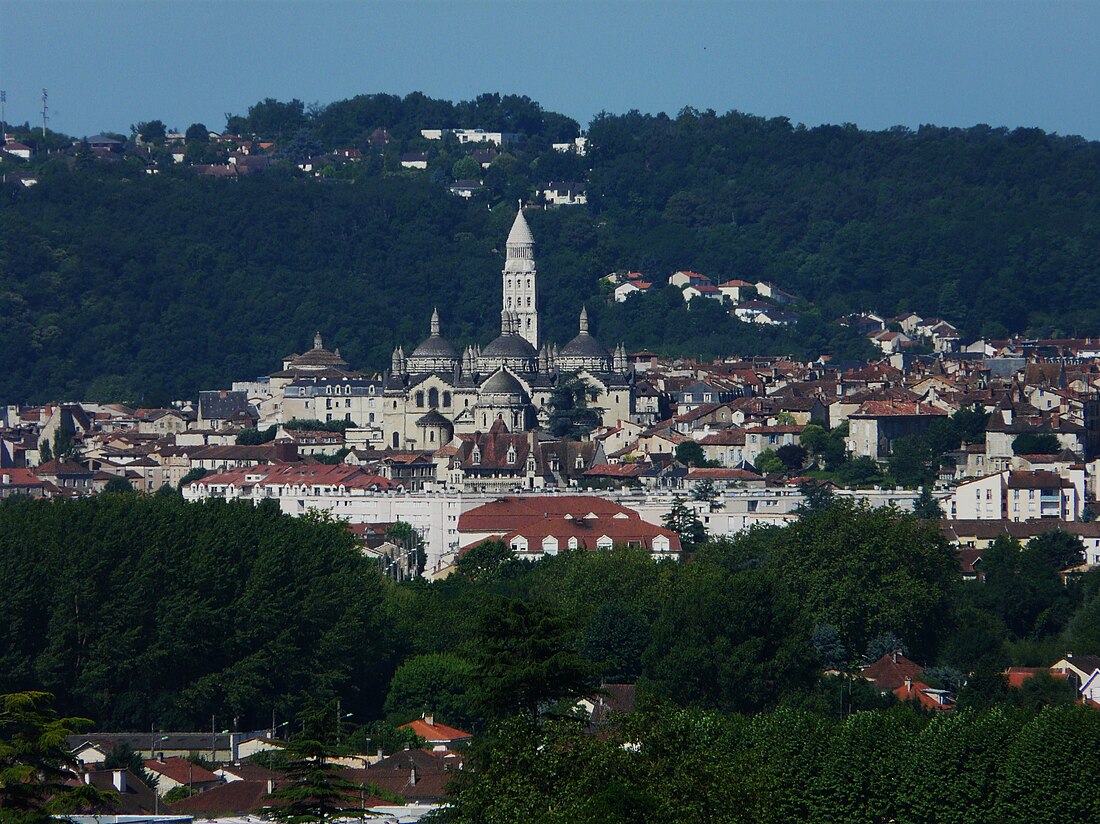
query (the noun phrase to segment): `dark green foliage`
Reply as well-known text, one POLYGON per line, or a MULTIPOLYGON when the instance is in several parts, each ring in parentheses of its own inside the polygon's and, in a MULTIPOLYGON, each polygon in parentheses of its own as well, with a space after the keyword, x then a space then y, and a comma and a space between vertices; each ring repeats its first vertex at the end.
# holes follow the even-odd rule
POLYGON ((1085 549, 1082 540, 1078 537, 1062 530, 1053 530, 1034 537, 1028 543, 1028 549, 1044 558, 1053 570, 1060 571, 1078 566, 1085 561, 1085 549))
POLYGON ((901 706, 887 711, 857 713, 840 721, 803 711, 785 710, 748 717, 667 708, 621 720, 600 737, 586 735, 578 725, 562 722, 536 727, 521 718, 496 727, 472 752, 470 768, 458 779, 456 804, 443 819, 452 822, 678 822, 738 822, 843 821, 847 822, 1092 820, 1100 805, 1090 754, 1100 742, 1100 714, 1082 708, 1053 707, 1034 717, 996 710, 927 718, 901 706))
POLYGON ((636 608, 625 604, 612 602, 602 604, 582 632, 579 650, 586 658, 599 666, 604 679, 613 682, 634 683, 642 672, 642 657, 650 641, 650 631, 648 623, 636 608))
POLYGON ((703 449, 697 441, 690 439, 677 444, 675 450, 675 459, 682 464, 689 466, 702 467, 707 467, 711 465, 704 457, 703 449))
POLYGON ((468 656, 475 668, 475 699, 489 717, 502 718, 515 713, 524 713, 533 720, 552 703, 564 699, 576 699, 594 686, 594 668, 570 647, 570 627, 565 615, 553 607, 511 599, 495 599, 482 610, 468 656))
POLYGON ((196 468, 189 470, 181 479, 178 486, 181 491, 183 489, 191 483, 202 478, 210 471, 201 467, 196 467, 196 468))
POLYGON ((420 717, 424 713, 433 713, 436 719, 442 722, 461 727, 479 716, 468 694, 473 686, 473 669, 468 660, 447 652, 410 657, 398 667, 394 674, 385 703, 385 712, 397 725, 420 717))
POLYGON ((87 785, 71 786, 67 780, 77 761, 66 745, 65 736, 81 732, 91 726, 91 721, 83 718, 61 718, 52 707, 52 694, 36 691, 0 694, 0 821, 4 824, 46 824, 51 821, 51 814, 110 809, 112 796, 87 785))
POLYGON ((836 469, 837 480, 842 484, 849 487, 863 487, 882 482, 883 474, 878 464, 868 456, 862 456, 842 462, 836 469))
POLYGON ((478 543, 466 549, 458 559, 456 566, 458 574, 474 581, 493 577, 502 567, 513 561, 513 554, 510 548, 500 540, 487 540, 478 543))
POLYGON ((135 491, 133 485, 128 479, 121 477, 115 477, 108 481, 103 490, 106 493, 132 493, 135 491))
POLYGON ((775 453, 776 457, 780 460, 785 468, 789 471, 797 471, 802 469, 805 463, 807 456, 807 450, 803 447, 797 444, 788 444, 778 448, 775 453))
POLYGON ((689 550, 706 540, 706 531, 694 508, 690 507, 680 496, 674 498, 671 510, 662 517, 662 522, 666 528, 676 533, 680 538, 682 549, 689 550))
POLYGON ((589 406, 589 402, 595 400, 598 394, 597 390, 578 377, 574 376, 560 381, 555 387, 547 403, 550 408, 550 414, 548 427, 551 433, 557 437, 578 440, 588 435, 600 422, 600 407, 589 406))
POLYGON ((1012 444, 1013 452, 1018 455, 1037 454, 1057 454, 1062 448, 1056 436, 1051 433, 1023 433, 1015 438, 1012 444))
POLYGON ((254 428, 242 430, 235 440, 238 445, 257 445, 272 442, 277 434, 278 426, 273 425, 262 431, 254 428))
POLYGON ((284 749, 284 759, 282 763, 283 780, 267 797, 273 805, 265 809, 265 817, 287 824, 306 824, 310 822, 324 822, 355 809, 350 800, 358 795, 359 787, 339 775, 339 767, 329 762, 332 753, 331 747, 314 731, 292 737, 284 749))
POLYGON ((914 503, 914 515, 920 519, 929 520, 941 520, 945 515, 939 502, 933 495, 930 486, 926 484, 921 487, 920 494, 914 503))
POLYGON ((212 713, 251 729, 269 724, 272 707, 284 713, 299 706, 303 696, 340 697, 365 717, 376 710, 390 673, 385 630, 377 615, 385 585, 373 563, 357 552, 351 537, 340 525, 290 518, 244 503, 185 503, 180 496, 107 495, 85 500, 32 501, 11 499, 0 504, 0 579, 5 582, 5 620, 0 623, 0 693, 39 684, 55 692, 60 708, 81 708, 105 728, 188 728, 209 724, 212 713))

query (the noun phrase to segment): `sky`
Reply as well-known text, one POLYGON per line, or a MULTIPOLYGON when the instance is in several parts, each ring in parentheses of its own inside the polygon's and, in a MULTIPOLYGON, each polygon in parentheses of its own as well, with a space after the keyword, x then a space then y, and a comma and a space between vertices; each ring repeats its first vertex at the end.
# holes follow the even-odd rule
POLYGON ((322 104, 364 93, 422 93, 458 101, 489 91, 523 94, 586 125, 598 111, 677 112, 685 106, 790 118, 796 124, 853 123, 870 130, 902 125, 1033 127, 1100 140, 1100 2, 848 2, 711 2, 707 0, 552 0, 359 1, 197 0, 0 0, 0 88, 7 92, 7 121, 41 123, 41 89, 49 90, 49 128, 80 137, 105 131, 128 132, 131 124, 158 118, 179 131, 196 122, 221 130, 227 113, 243 114, 251 104, 268 97, 322 104))

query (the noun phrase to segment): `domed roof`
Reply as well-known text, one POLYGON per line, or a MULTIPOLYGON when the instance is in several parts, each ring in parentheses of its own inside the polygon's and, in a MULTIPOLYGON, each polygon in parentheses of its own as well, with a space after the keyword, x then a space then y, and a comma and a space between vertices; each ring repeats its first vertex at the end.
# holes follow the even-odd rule
POLYGON ((339 351, 331 352, 323 348, 320 332, 315 335, 313 348, 300 355, 295 356, 289 360, 291 369, 298 367, 310 368, 329 367, 340 369, 346 369, 348 365, 339 354, 339 351))
POLYGON ((457 359, 458 355, 452 345, 441 336, 438 310, 433 310, 430 326, 430 336, 421 343, 412 353, 410 357, 437 358, 444 358, 457 359))
POLYGON ((515 244, 533 244, 534 240, 531 232, 523 214, 523 210, 521 205, 506 241, 508 245, 515 244))
POLYGON ((561 348, 558 356, 571 357, 600 358, 608 358, 611 354, 588 332, 588 320, 586 308, 582 307, 579 322, 579 334, 561 348))
POLYGON ((414 358, 421 357, 444 358, 458 358, 457 353, 453 346, 445 339, 438 335, 432 335, 417 346, 410 357, 414 358))
POLYGON ((537 353, 533 346, 522 336, 515 334, 503 334, 485 346, 481 353, 482 357, 504 357, 527 358, 537 358, 537 353))
POLYGON ((562 347, 558 356, 570 357, 607 358, 611 356, 595 338, 587 332, 582 332, 562 347))
POLYGON ((438 427, 440 426, 450 428, 453 432, 453 424, 445 417, 435 409, 431 409, 428 413, 416 420, 415 425, 419 427, 423 426, 425 427, 429 426, 438 427))
POLYGON ((499 394, 524 395, 525 391, 521 383, 513 376, 504 369, 500 369, 483 384, 482 388, 482 392, 488 394, 499 394))

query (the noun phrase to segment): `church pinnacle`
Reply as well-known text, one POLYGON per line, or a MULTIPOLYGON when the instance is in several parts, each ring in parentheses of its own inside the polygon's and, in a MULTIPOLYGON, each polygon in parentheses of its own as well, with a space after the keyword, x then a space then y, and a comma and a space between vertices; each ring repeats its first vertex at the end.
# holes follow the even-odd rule
MULTIPOLYGON (((506 242, 506 259, 502 274, 502 313, 507 313, 510 317, 508 324, 512 331, 526 339, 537 352, 540 343, 537 284, 537 272, 534 257, 534 240, 525 218, 521 202, 506 242)), ((502 334, 508 334, 506 326, 502 321, 502 334)))

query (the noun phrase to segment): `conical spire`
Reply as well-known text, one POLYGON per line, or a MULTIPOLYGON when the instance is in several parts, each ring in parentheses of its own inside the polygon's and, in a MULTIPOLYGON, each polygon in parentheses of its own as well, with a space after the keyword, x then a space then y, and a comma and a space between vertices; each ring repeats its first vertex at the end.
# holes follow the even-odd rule
POLYGON ((586 307, 582 306, 579 318, 579 333, 585 334, 589 332, 589 328, 588 317, 586 307))
POLYGON ((534 241, 529 227, 524 217, 522 204, 521 200, 516 217, 512 226, 506 242, 508 246, 519 245, 533 245, 534 241))
POLYGON ((431 317, 430 330, 430 335, 436 337, 440 336, 440 322, 437 308, 433 308, 433 312, 431 317))

